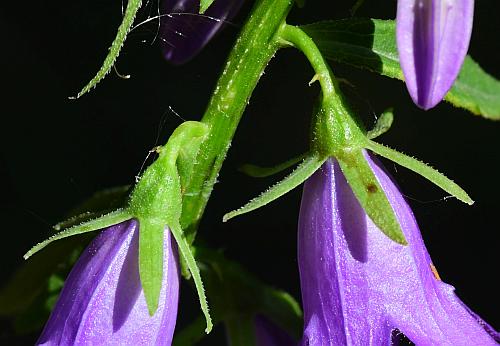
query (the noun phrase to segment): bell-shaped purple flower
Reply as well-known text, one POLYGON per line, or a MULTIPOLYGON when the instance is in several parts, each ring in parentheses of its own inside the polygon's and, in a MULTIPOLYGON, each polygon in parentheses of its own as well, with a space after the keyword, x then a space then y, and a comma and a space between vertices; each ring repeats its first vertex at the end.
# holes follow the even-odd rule
POLYGON ((473 18, 474 0, 398 0, 397 13, 397 43, 400 63, 402 68, 408 90, 413 100, 420 108, 427 109, 432 108, 443 99, 457 77, 467 52, 471 35, 473 18))
POLYGON ((298 255, 305 322, 302 345, 390 345, 393 331, 398 330, 418 345, 495 345, 500 336, 460 301, 454 293, 454 288, 440 280, 428 254, 411 210, 396 186, 380 166, 365 154, 400 223, 408 244, 404 246, 392 241, 377 228, 357 201, 338 164, 334 159, 330 159, 305 183, 299 220, 298 255))
POLYGON ((215 0, 204 14, 198 14, 199 10, 200 0, 162 0, 160 30, 161 47, 165 59, 175 64, 181 64, 186 62, 195 56, 210 40, 217 32, 225 22, 230 20, 236 15, 244 0, 215 0))
POLYGON ((171 345, 177 314, 179 287, 179 270, 177 249, 171 238, 170 230, 166 229, 164 233, 164 273, 158 308, 154 315, 150 317, 140 281, 138 267, 138 255, 139 223, 133 219, 111 227, 101 232, 84 251, 68 277, 55 307, 37 343, 39 345, 171 345))

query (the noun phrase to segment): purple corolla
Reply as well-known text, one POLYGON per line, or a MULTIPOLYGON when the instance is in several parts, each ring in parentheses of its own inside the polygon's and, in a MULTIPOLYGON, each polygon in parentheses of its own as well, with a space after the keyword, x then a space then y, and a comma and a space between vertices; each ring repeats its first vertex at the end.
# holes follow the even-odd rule
POLYGON ((398 330, 418 345, 496 345, 500 337, 496 332, 463 304, 454 293, 454 288, 440 280, 425 247, 412 211, 391 179, 378 164, 365 154, 368 161, 390 202, 408 242, 407 246, 397 244, 382 233, 368 217, 354 195, 335 159, 329 159, 305 184, 299 220, 298 254, 305 323, 302 345, 390 345, 393 331, 398 330))
POLYGON ((232 19, 241 7, 243 0, 215 0, 204 14, 198 14, 200 2, 200 0, 162 0, 160 34, 162 51, 165 59, 175 64, 181 64, 186 62, 195 56, 210 40, 217 32, 225 22, 232 19))
POLYGON ((398 0, 397 13, 397 42, 400 62, 409 92, 414 102, 423 109, 428 109, 433 107, 442 100, 456 79, 467 52, 471 35, 473 18, 474 0, 398 0))
POLYGON ((138 266, 139 223, 133 219, 110 227, 99 234, 85 250, 69 275, 54 309, 37 343, 39 345, 170 345, 176 322, 179 288, 179 270, 177 249, 168 230, 164 231, 164 273, 158 308, 154 315, 150 317, 140 281, 138 266))

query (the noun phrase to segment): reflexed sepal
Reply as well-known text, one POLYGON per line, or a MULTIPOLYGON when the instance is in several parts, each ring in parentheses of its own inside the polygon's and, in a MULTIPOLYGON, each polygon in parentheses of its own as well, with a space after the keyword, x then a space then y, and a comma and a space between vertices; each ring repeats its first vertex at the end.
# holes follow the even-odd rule
POLYGON ((122 22, 119 27, 117 34, 101 67, 92 80, 77 94, 76 98, 79 98, 86 93, 92 88, 96 86, 109 72, 114 65, 133 23, 137 12, 141 5, 142 0, 128 0, 127 6, 123 18, 122 22))
POLYGON ((314 173, 326 160, 326 158, 322 157, 315 153, 303 159, 305 160, 289 175, 281 181, 270 188, 259 196, 253 199, 241 208, 230 212, 224 215, 223 220, 224 222, 236 216, 247 213, 261 207, 273 201, 287 193, 302 183, 314 173))
POLYGON ((69 228, 52 236, 46 240, 36 245, 31 249, 23 256, 25 260, 27 259, 54 241, 75 235, 103 229, 128 220, 132 218, 132 216, 128 211, 123 209, 120 209, 115 211, 97 218, 69 228))
POLYGON ((380 155, 394 162, 419 174, 459 200, 467 204, 472 205, 474 202, 464 190, 454 182, 433 168, 414 158, 408 156, 390 148, 375 142, 368 140, 367 143, 367 148, 380 155))
POLYGON ((205 332, 208 333, 212 330, 213 325, 209 311, 207 300, 204 288, 199 269, 190 247, 187 241, 181 228, 179 223, 176 224, 169 227, 177 243, 180 252, 192 276, 197 292, 201 308, 206 320, 206 325, 205 332))
POLYGON ((358 150, 350 153, 347 153, 338 159, 341 169, 360 204, 371 219, 384 234, 394 241, 401 244, 406 245, 407 243, 398 221, 389 201, 367 161, 362 150, 358 150))
POLYGON ((394 116, 393 115, 393 110, 394 109, 390 108, 383 112, 377 120, 375 125, 372 130, 368 131, 366 135, 367 139, 373 139, 380 136, 381 135, 388 131, 392 125, 394 116))
POLYGON ((245 164, 241 166, 238 170, 243 173, 251 177, 262 178, 274 175, 287 169, 291 167, 305 159, 307 154, 303 154, 293 158, 275 166, 271 167, 263 167, 251 164, 245 164))
POLYGON ((209 8, 214 1, 215 0, 200 0, 200 8, 199 13, 202 14, 209 8))

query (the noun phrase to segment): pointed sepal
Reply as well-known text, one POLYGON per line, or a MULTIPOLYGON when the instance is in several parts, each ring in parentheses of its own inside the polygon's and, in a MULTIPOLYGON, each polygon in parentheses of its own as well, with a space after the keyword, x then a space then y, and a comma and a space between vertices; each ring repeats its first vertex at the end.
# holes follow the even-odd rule
POLYGON ((262 178, 274 175, 283 171, 297 164, 305 159, 307 154, 303 154, 293 158, 277 165, 270 167, 264 167, 251 164, 245 164, 241 166, 238 170, 243 173, 251 177, 262 178))
POLYGON ((139 218, 139 274, 150 316, 153 316, 157 309, 162 285, 163 267, 163 248, 164 230, 165 226, 150 218, 139 218))
POLYGON ((373 139, 380 136, 381 135, 388 131, 392 125, 394 117, 392 108, 389 108, 382 113, 377 120, 373 129, 367 132, 366 137, 369 139, 373 139))
POLYGON ((466 192, 461 187, 441 173, 422 162, 414 158, 401 153, 395 150, 370 140, 367 143, 367 148, 379 155, 399 164, 400 165, 411 170, 427 179, 451 195, 463 202, 471 206, 474 202, 466 192))
POLYGON ((187 241, 181 228, 179 222, 170 226, 170 229, 176 241, 181 255, 190 272, 194 282, 197 292, 201 308, 206 320, 206 325, 205 332, 208 333, 212 330, 213 326, 212 320, 209 311, 207 300, 203 283, 198 266, 194 257, 192 250, 187 241))
POLYGON ((326 160, 326 158, 322 157, 315 153, 314 153, 304 159, 302 163, 289 175, 281 181, 270 188, 257 197, 248 202, 247 204, 240 208, 224 215, 223 220, 225 222, 232 218, 249 212, 264 206, 289 192, 302 183, 314 173, 326 160))
POLYGON ((100 82, 109 72, 114 65, 124 43, 128 34, 130 31, 137 13, 143 0, 128 0, 127 6, 123 18, 122 22, 119 27, 117 34, 101 67, 97 73, 82 89, 75 98, 79 98, 83 95, 88 92, 100 82))
POLYGON ((407 243, 394 211, 389 201, 375 175, 365 157, 365 152, 361 150, 357 150, 350 153, 347 153, 338 159, 341 169, 360 204, 371 219, 384 234, 394 241, 400 244, 406 245, 407 243))
POLYGON ((215 0, 200 0, 200 8, 199 13, 201 14, 205 13, 206 10, 211 6, 214 1, 215 0))
POLYGON ((119 209, 115 211, 101 216, 100 217, 69 228, 54 235, 42 242, 36 245, 26 253, 23 257, 25 260, 44 248, 54 241, 75 235, 94 231, 106 228, 128 220, 132 218, 131 214, 126 209, 119 209))

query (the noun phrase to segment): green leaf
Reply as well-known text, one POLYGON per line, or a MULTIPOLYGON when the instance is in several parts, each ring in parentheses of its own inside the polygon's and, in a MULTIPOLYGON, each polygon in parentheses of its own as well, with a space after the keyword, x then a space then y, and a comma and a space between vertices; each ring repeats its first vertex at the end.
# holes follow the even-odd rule
POLYGON ((215 0, 200 0, 200 9, 199 13, 202 14, 209 8, 214 1, 215 0))
POLYGON ((379 116, 379 117, 373 129, 367 132, 366 137, 369 139, 373 139, 380 136, 381 135, 388 131, 392 125, 394 116, 393 115, 393 109, 391 108, 386 110, 379 116))
POLYGON ((86 93, 92 88, 96 86, 107 74, 113 66, 119 54, 127 36, 133 24, 137 12, 141 5, 142 0, 128 0, 127 6, 123 18, 122 22, 119 27, 117 34, 101 67, 92 80, 77 94, 76 98, 79 98, 86 93))
POLYGON ((31 249, 23 256, 25 260, 44 248, 51 243, 57 240, 75 235, 103 229, 128 220, 132 218, 128 211, 121 209, 115 211, 104 215, 100 217, 69 228, 52 236, 46 240, 36 245, 31 249))
MULTIPOLYGON (((335 21, 325 21, 303 26, 302 29, 311 36, 322 52, 328 59, 360 68, 369 70, 393 78, 404 79, 399 63, 395 34, 395 22, 391 20, 385 20, 355 18, 335 21)), ((467 56, 457 79, 444 99, 448 101, 457 107, 464 108, 475 114, 494 120, 500 120, 500 81, 489 75, 469 56, 467 56)))
POLYGON ((223 222, 235 217, 249 212, 259 208, 273 201, 287 193, 302 183, 308 178, 325 162, 326 158, 321 158, 316 155, 311 155, 304 160, 290 175, 264 192, 259 196, 253 199, 239 209, 229 212, 223 216, 223 222))
POLYGON ((344 155, 339 161, 340 167, 359 202, 367 214, 380 230, 391 239, 396 242, 403 245, 407 244, 399 223, 389 201, 367 161, 362 151, 357 151, 344 155))
POLYGON ((494 120, 500 120, 500 81, 488 74, 469 56, 466 56, 459 75, 452 88, 444 99, 459 107, 465 108, 475 114, 482 115, 487 118, 494 120))
POLYGON ((164 225, 151 218, 139 218, 139 274, 150 316, 153 316, 157 309, 162 285, 163 267, 164 225))
POLYGON ((394 162, 419 174, 435 184, 448 193, 467 204, 472 205, 474 202, 464 190, 454 182, 433 168, 420 161, 378 143, 371 141, 367 141, 367 148, 380 155, 394 162))
POLYGON ((261 178, 271 176, 283 171, 289 168, 303 160, 306 156, 306 153, 301 155, 293 158, 275 166, 271 167, 263 167, 251 164, 245 164, 241 166, 238 170, 243 173, 249 176, 257 178, 261 178))

